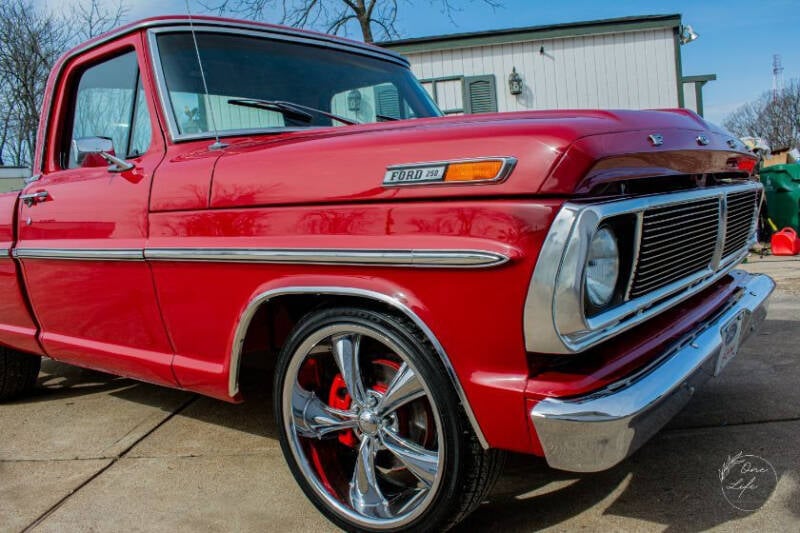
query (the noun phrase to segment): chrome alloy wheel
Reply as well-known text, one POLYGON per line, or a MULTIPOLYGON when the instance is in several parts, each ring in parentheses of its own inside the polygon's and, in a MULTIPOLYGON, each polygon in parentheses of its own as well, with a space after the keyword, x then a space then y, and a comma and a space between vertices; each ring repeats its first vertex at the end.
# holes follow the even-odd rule
POLYGON ((335 513, 348 522, 370 529, 394 529, 410 524, 429 508, 441 484, 444 467, 444 444, 440 415, 428 385, 398 341, 378 330, 359 324, 344 322, 323 327, 310 333, 292 353, 282 385, 282 417, 289 447, 303 476, 314 492, 335 513))

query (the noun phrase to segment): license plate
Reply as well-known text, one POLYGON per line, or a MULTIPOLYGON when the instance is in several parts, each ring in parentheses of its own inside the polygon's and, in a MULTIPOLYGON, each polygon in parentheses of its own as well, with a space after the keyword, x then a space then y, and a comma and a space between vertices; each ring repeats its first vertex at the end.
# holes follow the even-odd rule
POLYGON ((714 374, 715 376, 719 375, 723 368, 737 355, 740 344, 742 328, 744 316, 744 312, 740 312, 737 316, 730 320, 721 330, 722 340, 722 347, 718 357, 714 374))

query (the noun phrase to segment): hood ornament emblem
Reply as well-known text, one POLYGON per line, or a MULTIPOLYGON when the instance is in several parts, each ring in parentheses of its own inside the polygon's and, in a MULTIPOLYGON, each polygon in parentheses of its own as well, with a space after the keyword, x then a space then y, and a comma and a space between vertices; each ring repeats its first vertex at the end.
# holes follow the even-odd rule
POLYGON ((659 146, 663 145, 664 140, 663 135, 659 134, 652 134, 648 136, 648 139, 652 146, 659 146))
POLYGON ((709 144, 710 142, 707 136, 700 134, 696 139, 697 143, 700 145, 705 146, 709 144))

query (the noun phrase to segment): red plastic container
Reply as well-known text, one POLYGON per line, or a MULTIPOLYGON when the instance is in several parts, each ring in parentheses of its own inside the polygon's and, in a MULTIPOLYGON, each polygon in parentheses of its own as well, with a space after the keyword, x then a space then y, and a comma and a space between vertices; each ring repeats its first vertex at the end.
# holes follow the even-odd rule
POLYGON ((798 237, 797 233, 793 228, 787 227, 773 234, 771 241, 772 254, 785 256, 790 255, 796 255, 800 253, 800 240, 798 237))

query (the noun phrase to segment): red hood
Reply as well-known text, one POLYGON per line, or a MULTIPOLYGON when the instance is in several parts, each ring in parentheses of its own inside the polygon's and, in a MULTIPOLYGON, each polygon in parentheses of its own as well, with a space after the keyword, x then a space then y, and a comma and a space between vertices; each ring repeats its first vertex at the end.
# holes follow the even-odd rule
POLYGON ((651 175, 688 174, 731 171, 725 164, 731 157, 743 155, 743 144, 727 144, 734 139, 687 110, 651 111, 620 111, 565 110, 461 116, 320 129, 236 140, 225 152, 215 168, 211 200, 212 207, 392 199, 543 194, 565 196, 585 193, 598 182, 651 175), (519 162, 506 182, 480 185, 426 185, 386 189, 381 183, 387 167, 394 165, 492 156, 514 156, 519 162), (663 144, 655 147, 649 138, 652 133, 663 136, 663 144))

